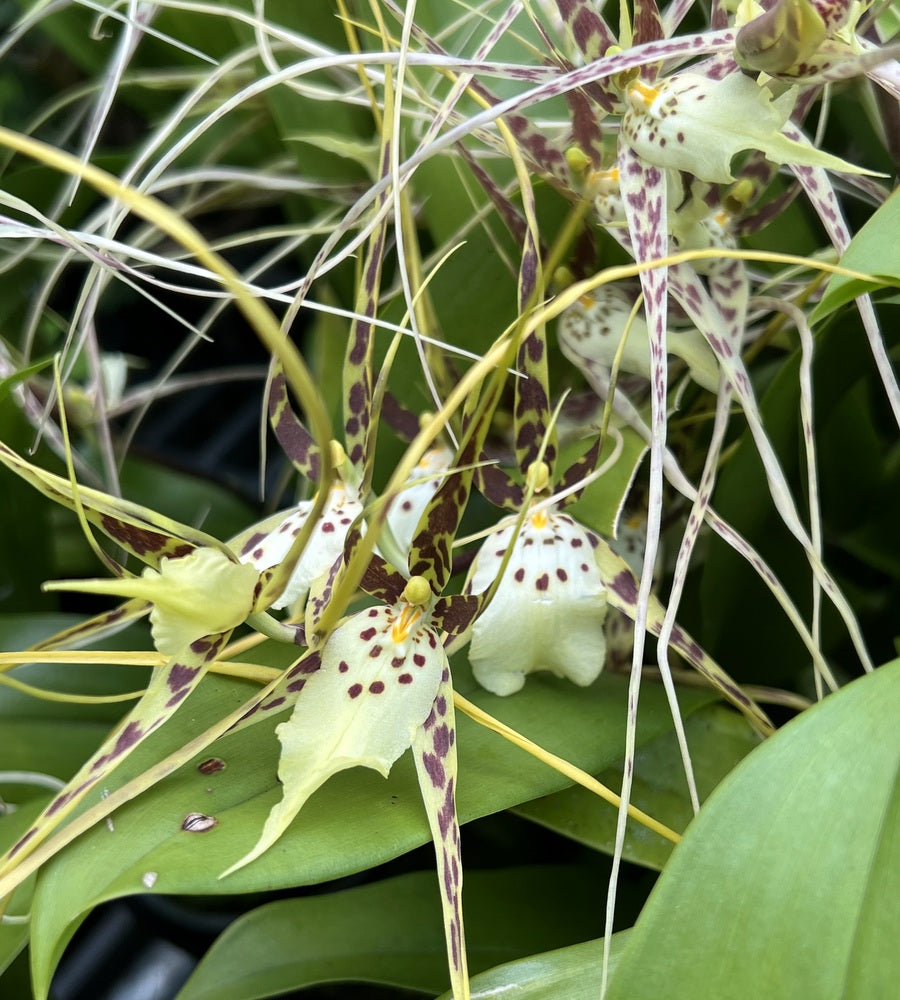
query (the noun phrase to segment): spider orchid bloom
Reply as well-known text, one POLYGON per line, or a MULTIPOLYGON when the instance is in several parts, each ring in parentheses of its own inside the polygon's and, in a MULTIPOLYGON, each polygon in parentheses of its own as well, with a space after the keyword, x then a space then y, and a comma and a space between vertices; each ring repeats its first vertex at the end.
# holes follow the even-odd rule
POLYGON ((472 594, 483 594, 493 583, 510 546, 513 551, 492 600, 474 621, 469 656, 476 680, 490 692, 504 696, 521 690, 528 674, 546 670, 584 687, 593 682, 604 668, 606 653, 604 625, 607 610, 606 591, 594 557, 598 536, 552 506, 536 508, 527 515, 518 534, 515 519, 509 519, 487 538, 474 561, 465 590, 472 594))
POLYGON ((622 136, 634 152, 647 164, 688 172, 698 179, 714 183, 732 182, 731 161, 736 154, 747 149, 759 150, 774 163, 813 166, 853 173, 869 173, 835 156, 791 139, 782 133, 793 109, 796 93, 794 88, 776 99, 765 87, 740 73, 734 73, 719 81, 688 72, 665 79, 657 87, 635 79, 625 92, 630 107, 622 121, 622 136))
POLYGON ((151 602, 150 618, 153 641, 158 651, 168 656, 177 656, 208 635, 230 631, 242 623, 251 615, 259 574, 255 567, 231 560, 222 550, 204 547, 177 558, 165 557, 160 560, 158 569, 147 566, 140 577, 47 582, 44 586, 46 591, 73 590, 83 593, 105 594, 151 602))
MULTIPOLYGON (((650 340, 647 324, 642 313, 634 315, 634 303, 628 293, 619 286, 606 285, 585 296, 561 313, 557 330, 561 352, 593 383, 592 372, 598 368, 609 371, 612 367, 623 336, 628 331, 620 364, 621 370, 649 379, 651 374, 650 340)), ((666 350, 686 362, 694 381, 714 393, 718 385, 718 367, 713 353, 703 337, 695 328, 681 330, 673 329, 667 331, 666 350)))
MULTIPOLYGON (((456 758, 452 678, 444 644, 445 635, 465 632, 483 602, 468 595, 441 596, 452 572, 451 547, 470 492, 475 460, 480 453, 501 389, 494 384, 483 400, 452 465, 427 503, 407 553, 409 570, 396 568, 377 552, 368 556, 359 585, 379 603, 345 618, 284 674, 283 685, 258 707, 261 712, 295 701, 292 717, 276 729, 283 748, 278 772, 283 786, 283 799, 273 807, 257 844, 225 874, 253 861, 279 838, 312 793, 335 773, 360 764, 386 776, 400 755, 412 747, 418 780, 437 854, 449 967, 454 998, 469 996, 461 906, 462 874, 459 831, 455 802, 456 758)), ((337 562, 325 585, 308 601, 306 633, 315 640, 343 567, 355 567, 363 534, 353 527, 342 562, 337 562)))
MULTIPOLYGON (((145 693, 100 747, 75 774, 9 852, 9 857, 32 852, 73 809, 149 735, 162 726, 191 694, 227 642, 233 628, 247 619, 263 618, 259 592, 260 576, 255 567, 239 563, 217 539, 189 526, 174 521, 137 504, 73 483, 33 466, 0 442, 0 462, 54 501, 79 512, 115 543, 146 564, 142 576, 100 580, 56 581, 45 585, 50 590, 70 590, 130 597, 140 613, 142 602, 149 602, 154 642, 167 659, 152 671, 145 693)), ((125 616, 118 608, 100 620, 110 624, 125 616)), ((91 634, 90 627, 82 631, 68 630, 69 639, 91 634)))
MULTIPOLYGON (((428 582, 421 577, 412 577, 395 603, 368 608, 343 620, 320 650, 308 658, 294 690, 301 691, 290 719, 276 728, 283 748, 278 771, 285 795, 271 811, 257 845, 224 874, 250 863, 275 842, 312 793, 334 774, 351 766, 367 766, 387 777, 393 764, 410 745, 430 715, 441 685, 449 679, 447 657, 432 616, 434 598, 428 582)), ((440 739, 445 757, 453 742, 450 733, 440 739)), ((448 708, 443 704, 438 714, 445 716, 448 708)))
POLYGON ((449 664, 442 640, 440 618, 431 584, 423 576, 412 576, 392 603, 368 608, 343 620, 319 650, 311 650, 288 674, 287 691, 298 697, 291 718, 275 729, 282 746, 278 774, 284 790, 282 800, 272 808, 256 846, 224 873, 223 877, 253 861, 276 842, 312 794, 334 774, 353 766, 366 766, 387 777, 393 764, 409 747, 413 749, 419 781, 438 854, 449 962, 455 997, 467 995, 467 978, 460 903, 462 875, 455 804, 456 751, 453 694, 449 664))

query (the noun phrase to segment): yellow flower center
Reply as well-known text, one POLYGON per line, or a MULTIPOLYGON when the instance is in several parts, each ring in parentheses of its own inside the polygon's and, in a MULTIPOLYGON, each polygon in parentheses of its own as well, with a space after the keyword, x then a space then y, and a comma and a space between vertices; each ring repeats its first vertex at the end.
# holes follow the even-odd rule
POLYGON ((635 80, 628 89, 628 98, 633 107, 638 111, 647 112, 659 95, 659 90, 647 85, 639 80, 635 80))
POLYGON ((406 604, 401 613, 392 626, 391 638, 394 643, 400 643, 406 640, 414 627, 422 617, 423 612, 423 608, 420 606, 406 604))
POLYGON ((531 524, 534 529, 541 530, 546 528, 549 519, 546 510, 542 509, 531 515, 531 524))

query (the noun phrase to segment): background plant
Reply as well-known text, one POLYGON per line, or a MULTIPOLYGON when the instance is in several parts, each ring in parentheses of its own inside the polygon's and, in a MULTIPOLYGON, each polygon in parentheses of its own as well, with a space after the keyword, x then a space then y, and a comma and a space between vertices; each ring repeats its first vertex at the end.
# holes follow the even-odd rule
MULTIPOLYGON (((166 395, 264 375, 279 353, 321 459, 342 416, 348 330, 372 343, 373 407, 371 486, 390 500, 440 432, 451 450, 466 432, 462 406, 445 406, 462 376, 474 390, 498 364, 513 367, 482 451, 462 463, 487 498, 541 496, 527 469, 557 447, 575 486, 619 443, 617 459, 570 510, 601 536, 644 523, 634 567, 644 586, 621 601, 639 620, 636 668, 656 660, 665 681, 675 671, 680 739, 670 728, 674 686, 638 685, 608 670, 587 690, 539 673, 509 699, 483 693, 472 679, 464 647, 452 660, 454 690, 492 716, 616 789, 627 757, 625 796, 677 831, 720 779, 750 754, 696 820, 670 863, 667 841, 625 820, 585 789, 465 717, 458 723, 459 791, 471 970, 524 959, 476 978, 474 990, 524 984, 537 996, 594 995, 602 979, 613 996, 704 995, 829 995, 840 986, 870 996, 891 978, 890 917, 896 905, 896 667, 881 667, 765 742, 665 653, 643 645, 641 622, 656 622, 684 652, 686 629, 778 722, 891 656, 896 629, 896 381, 891 371, 894 294, 858 277, 896 281, 897 64, 890 61, 896 14, 887 5, 779 4, 736 40, 732 26, 758 12, 640 4, 601 15, 589 4, 455 5, 386 3, 299 11, 293 4, 36 5, 8 32, 4 52, 5 121, 118 177, 113 188, 41 153, 8 157, 4 173, 2 440, 21 456, 41 437, 34 464, 68 477, 60 458, 70 452, 80 483, 137 501, 204 537, 245 543, 247 525, 300 496, 280 453, 278 423, 268 445, 266 508, 140 454, 166 395), (673 175, 646 119, 656 97, 693 79, 733 102, 686 125, 689 153, 673 175), (565 325, 614 317, 608 355, 566 349, 565 325), (792 119, 723 140, 729 117, 769 121, 758 72, 792 119), (697 375, 703 360, 674 349, 688 322, 711 343, 718 390, 697 375), (262 341, 255 369, 221 364, 255 340, 233 307, 236 297, 262 341), (273 308, 314 372, 316 390, 262 308, 273 308), (887 176, 830 173, 803 133, 833 157, 887 176), (202 244, 221 254, 246 285, 224 285, 202 244), (197 227, 202 242, 188 249, 174 241, 177 217, 197 227), (149 381, 127 365, 132 352, 164 362, 149 381), (664 364, 663 334, 695 378, 664 364), (55 398, 50 357, 59 355, 64 407, 55 398), (547 344, 547 369, 529 361, 527 344, 547 344), (617 346, 646 337, 648 363, 617 346), (546 870, 547 854, 568 859, 564 870, 546 870), (650 581, 678 622, 650 600, 650 581), (650 896, 647 869, 665 870, 650 896), (838 259, 852 274, 826 279, 838 259), (167 204, 172 224, 143 195, 167 204)), ((11 963, 30 932, 33 991, 43 997, 66 942, 92 906, 138 890, 190 896, 289 889, 374 869, 431 839, 407 756, 383 779, 357 768, 328 781, 273 849, 223 882, 217 877, 251 848, 278 793, 275 723, 251 725, 206 746, 297 654, 283 642, 244 635, 214 664, 184 708, 105 778, 69 825, 47 840, 36 881, 6 868, 7 913, 33 916, 2 924, 3 960, 11 963), (194 814, 218 820, 206 833, 184 823, 194 814)), ((367 979, 436 994, 447 982, 433 876, 406 875, 401 861, 357 889, 264 904, 233 925, 185 987, 181 996, 261 996, 335 978, 367 979)), ((110 639, 131 652, 55 662, 47 651, 2 660, 4 842, 10 845, 101 742, 125 695, 146 687, 149 638, 139 630, 110 639)), ((18 651, 76 623, 39 589, 43 580, 99 575, 72 515, 38 503, 30 486, 4 475, 4 645, 18 651)), ((490 506, 475 493, 462 524, 471 536, 497 524, 490 506)), ((213 442, 222 396, 195 419, 200 442, 213 442)), ((207 474, 218 469, 200 447, 191 462, 207 474)), ((370 548, 387 505, 369 511, 370 548)), ((6 972, 10 990, 21 989, 22 960, 6 972)))

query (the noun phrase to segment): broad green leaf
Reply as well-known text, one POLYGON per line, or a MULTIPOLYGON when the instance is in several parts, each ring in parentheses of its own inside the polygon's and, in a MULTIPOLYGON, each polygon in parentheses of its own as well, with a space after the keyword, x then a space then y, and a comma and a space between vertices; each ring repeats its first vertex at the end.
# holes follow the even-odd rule
MULTIPOLYGON (((895 192, 872 216, 851 241, 840 261, 841 266, 867 274, 892 284, 900 284, 900 250, 896 238, 900 225, 900 196, 895 192)), ((830 280, 822 299, 811 314, 811 322, 817 322, 856 297, 873 290, 872 285, 846 276, 834 275, 830 280)))
MULTIPOLYGON (((412 761, 407 754, 394 765, 388 780, 362 768, 337 774, 315 793, 279 842, 253 864, 220 881, 219 874, 252 848, 273 804, 282 796, 275 779, 279 745, 268 720, 224 737, 207 752, 115 812, 115 833, 99 823, 46 865, 40 877, 32 949, 36 995, 41 998, 63 948, 85 914, 103 900, 143 890, 146 873, 154 873, 153 892, 211 894, 256 891, 321 882, 375 866, 431 840, 412 761), (205 833, 182 832, 184 818, 194 811, 217 818, 217 826, 205 833), (210 777, 199 772, 196 765, 212 755, 225 762, 225 768, 210 777)), ((520 694, 506 699, 481 693, 474 696, 482 709, 584 769, 595 774, 619 759, 624 744, 626 680, 604 675, 588 690, 547 677, 535 676, 520 694)), ((459 784, 456 804, 462 823, 567 787, 568 780, 458 713, 459 784)), ((104 787, 114 791, 239 705, 254 689, 241 682, 208 675, 180 712, 180 725, 158 730, 108 777, 104 787)), ((648 742, 672 726, 663 690, 648 687, 642 695, 638 739, 648 742)), ((685 716, 712 699, 712 693, 691 690, 680 694, 685 716)), ((454 665, 454 684, 469 695, 474 685, 464 660, 454 665)))
MULTIPOLYGON (((703 707, 685 721, 686 734, 701 802, 705 800, 716 786, 760 741, 740 715, 719 703, 703 707)), ((667 733, 640 748, 636 756, 631 803, 678 832, 685 830, 693 815, 675 733, 667 733)), ((517 813, 598 850, 611 853, 614 845, 617 814, 598 798, 578 785, 515 808, 517 813)), ((671 843, 629 819, 627 825, 623 858, 661 871, 674 849, 671 843)), ((620 788, 622 781, 622 764, 618 764, 598 774, 599 781, 611 788, 620 788)))
MULTIPOLYGON (((438 896, 432 871, 422 871, 335 893, 279 901, 259 907, 233 923, 213 945, 176 1000, 255 1000, 319 983, 350 980, 382 983, 434 994, 447 986, 447 967, 438 896)), ((472 872, 466 876, 465 897, 470 967, 475 973, 496 964, 581 937, 598 923, 596 895, 585 870, 574 867, 534 867, 472 872)))
MULTIPOLYGON (((590 1000, 598 998, 601 979, 603 940, 592 940, 499 966, 473 978, 471 982, 471 1000, 590 1000)), ((614 971, 631 932, 626 930, 612 935, 609 967, 610 973, 614 971)), ((444 994, 438 1000, 450 1000, 449 995, 444 994)))
POLYGON ((895 933, 900 922, 900 741, 896 722, 900 713, 900 660, 856 681, 791 722, 749 756, 716 791, 677 847, 637 922, 611 984, 608 1000, 766 997, 775 1000, 888 997, 894 993, 900 972, 895 933))

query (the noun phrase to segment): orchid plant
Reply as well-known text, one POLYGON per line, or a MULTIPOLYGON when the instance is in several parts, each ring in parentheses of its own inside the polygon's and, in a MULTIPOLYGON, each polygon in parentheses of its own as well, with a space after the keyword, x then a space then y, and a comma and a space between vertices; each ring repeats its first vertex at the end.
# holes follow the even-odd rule
MULTIPOLYGON (((884 5, 835 0, 714 1, 706 17, 688 0, 622 2, 614 16, 588 0, 542 0, 439 11, 424 3, 336 0, 326 21, 266 2, 220 8, 163 2, 100 5, 118 38, 93 90, 75 99, 86 121, 75 155, 65 128, 43 144, 44 118, 0 135, 3 148, 67 179, 60 195, 28 199, 27 170, 0 189, 3 272, 41 280, 20 343, 0 344, 0 455, 5 478, 74 513, 102 579, 78 566, 48 573, 43 591, 125 602, 0 656, 0 695, 65 701, 29 680, 28 664, 139 664, 153 668, 133 707, 60 778, 0 763, 0 791, 25 779, 52 784, 7 825, 0 798, 0 970, 35 872, 31 920, 34 995, 44 1000, 63 946, 88 907, 89 887, 52 912, 68 867, 111 855, 100 835, 128 829, 137 853, 96 899, 137 891, 228 893, 292 887, 374 867, 431 838, 435 848, 447 974, 402 984, 464 1000, 483 948, 466 948, 462 889, 468 839, 460 824, 508 809, 611 857, 601 940, 592 951, 538 960, 553 995, 566 996, 568 974, 612 998, 657 994, 660 979, 678 983, 672 996, 698 996, 697 977, 663 946, 674 882, 710 954, 721 952, 725 879, 752 896, 759 843, 738 794, 705 798, 725 773, 751 804, 781 781, 790 800, 812 733, 831 705, 853 704, 844 680, 861 673, 876 731, 889 733, 882 606, 867 606, 823 523, 835 458, 819 447, 818 366, 831 347, 816 323, 852 299, 867 342, 880 411, 900 423, 900 392, 873 288, 900 276, 844 219, 874 205, 884 231, 897 216, 884 173, 898 149, 899 52, 884 5), (130 394, 124 357, 98 348, 112 287, 134 291, 190 333, 144 406, 233 303, 265 349, 264 423, 295 493, 220 534, 122 497, 119 466, 129 434, 108 419, 130 394), (94 165, 113 106, 157 73, 154 45, 183 66, 163 78, 182 97, 138 107, 154 126, 109 174, 94 165), (760 634, 787 628, 802 668, 756 675, 722 636, 717 604, 729 597, 760 634), (834 88, 848 82, 866 89, 866 109, 887 108, 874 129, 888 156, 825 147, 834 88), (614 933, 624 859, 664 871, 630 937, 614 933), (70 324, 54 330, 59 280, 74 261, 87 265, 70 324), (218 235, 209 208, 241 218, 245 199, 286 220, 218 235), (148 617, 151 651, 82 650, 148 617), (826 233, 830 246, 782 244, 768 233, 802 219, 826 233), (763 531, 732 497, 743 488, 770 516, 763 531), (201 319, 167 304, 170 291, 208 305, 201 319), (34 457, 5 410, 50 446, 34 457), (724 551, 743 566, 733 581, 715 566, 724 551), (778 420, 800 424, 794 460, 778 420), (795 408, 777 408, 792 364, 795 408), (222 792, 212 783, 226 763, 237 784, 222 792), (195 809, 198 772, 214 808, 195 809), (745 858, 746 872, 723 866, 722 854, 745 858), (784 715, 819 705, 776 733, 784 715), (740 603, 755 586, 760 609, 740 603), (776 761, 755 778, 755 759, 776 761)), ((307 984, 270 980, 268 935, 250 920, 218 943, 178 997, 267 995, 307 984), (229 967, 229 950, 260 977, 243 987, 229 967)), ((772 838, 827 858, 834 840, 807 800, 793 829, 770 802, 772 838)), ((77 23, 89 4, 34 5, 0 48, 0 58, 44 28, 77 23)), ((526 963, 481 973, 477 985, 541 994, 526 963)), ((875 790, 870 824, 857 835, 874 871, 885 854, 875 790)), ((756 969, 740 974, 748 995, 800 995, 810 981, 784 973, 792 993, 773 992, 756 969)), ((853 551, 893 575, 897 555, 854 535, 853 551)), ((769 948, 773 904, 763 899, 749 938, 769 948)), ((793 879, 796 850, 784 848, 761 868, 793 879)), ((864 975, 833 943, 834 982, 864 975)), ((390 921, 347 917, 346 941, 390 921)), ((884 737, 871 781, 897 771, 884 737)), ((855 760, 857 724, 835 737, 855 760)), ((383 976, 360 964, 347 977, 383 976)), ((547 949, 575 940, 540 937, 547 949)))

